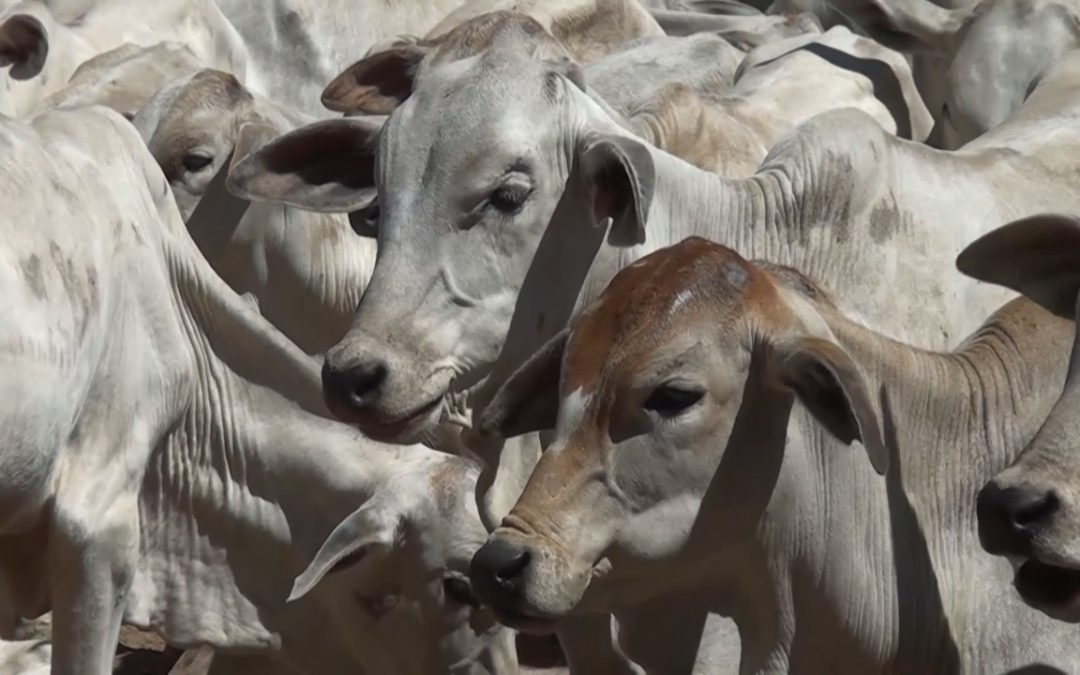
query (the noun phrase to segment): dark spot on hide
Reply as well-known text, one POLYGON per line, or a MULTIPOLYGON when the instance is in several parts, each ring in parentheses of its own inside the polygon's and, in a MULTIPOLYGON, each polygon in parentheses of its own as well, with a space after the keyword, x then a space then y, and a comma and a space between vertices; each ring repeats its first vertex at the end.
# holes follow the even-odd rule
POLYGON ((46 291, 40 258, 35 253, 28 258, 21 260, 19 264, 22 275, 31 291, 36 298, 40 300, 44 300, 46 296, 46 291))

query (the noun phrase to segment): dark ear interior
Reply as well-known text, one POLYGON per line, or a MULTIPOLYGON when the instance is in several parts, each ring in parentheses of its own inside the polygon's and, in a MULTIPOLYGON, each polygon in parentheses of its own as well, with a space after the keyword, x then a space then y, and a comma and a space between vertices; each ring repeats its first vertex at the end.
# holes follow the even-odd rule
POLYGON ((613 246, 632 246, 645 242, 645 226, 655 187, 655 168, 650 152, 643 142, 625 136, 606 135, 588 141, 581 157, 581 164, 585 179, 591 190, 594 223, 599 226, 609 218, 613 219, 607 240, 613 246))
POLYGON ((17 14, 6 19, 0 27, 0 67, 11 66, 10 75, 17 80, 25 80, 34 77, 40 73, 46 60, 49 48, 47 32, 39 20, 32 16, 24 14, 17 14))
POLYGON ((395 46, 367 57, 351 65, 326 87, 321 99, 324 106, 330 110, 343 113, 357 113, 385 115, 390 113, 411 95, 416 70, 427 51, 423 46, 410 44, 395 46))
POLYGON ((562 359, 569 333, 569 329, 564 329, 524 363, 499 389, 480 415, 476 431, 482 434, 496 434, 508 438, 535 431, 554 428, 559 408, 559 389, 562 359))
POLYGON ((791 390, 814 417, 836 438, 847 444, 857 440, 862 443, 875 470, 882 476, 887 471, 888 455, 877 414, 868 395, 864 381, 850 356, 834 343, 818 338, 805 337, 783 343, 776 347, 780 361, 779 371, 782 384, 791 390))
POLYGON ((285 203, 312 211, 345 213, 366 207, 375 197, 374 173, 375 151, 379 127, 370 121, 357 118, 345 118, 314 123, 279 137, 255 149, 231 167, 227 185, 230 191, 244 199, 285 203))
POLYGON ((963 273, 976 279, 1004 286, 1020 292, 1061 317, 1073 318, 1078 291, 1080 291, 1080 221, 1073 217, 1050 214, 1042 214, 1016 221, 985 235, 968 246, 957 258, 957 267, 963 273))

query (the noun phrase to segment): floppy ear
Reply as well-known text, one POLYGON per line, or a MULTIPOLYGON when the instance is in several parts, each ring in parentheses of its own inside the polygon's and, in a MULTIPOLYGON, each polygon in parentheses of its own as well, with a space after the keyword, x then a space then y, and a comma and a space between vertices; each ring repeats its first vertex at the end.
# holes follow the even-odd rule
POLYGON ((325 88, 321 99, 325 108, 336 112, 388 115, 411 95, 415 73, 428 48, 415 44, 397 45, 370 55, 348 67, 325 88))
POLYGON ((374 157, 379 125, 359 118, 346 118, 317 122, 288 133, 262 145, 237 161, 230 168, 227 185, 230 192, 245 199, 285 203, 311 211, 335 213, 349 212, 366 206, 375 198, 374 173, 374 157))
POLYGON ((292 602, 305 596, 320 581, 327 575, 337 572, 359 563, 373 553, 389 550, 394 544, 401 520, 387 507, 386 500, 382 495, 377 495, 342 521, 331 533, 307 568, 296 578, 288 600, 292 602))
POLYGON ((940 53, 948 51, 952 39, 969 13, 968 9, 949 10, 939 6, 928 0, 832 0, 829 4, 854 23, 873 39, 889 48, 903 52, 927 51, 940 53))
POLYGON ((282 134, 281 130, 261 120, 256 121, 249 121, 242 123, 238 131, 233 150, 233 154, 229 165, 228 174, 232 174, 235 167, 244 159, 254 151, 262 147, 282 134))
POLYGON ((1080 220, 1062 215, 1043 214, 1015 221, 983 236, 967 247, 957 258, 957 267, 962 273, 979 280, 997 284, 1016 290, 1058 315, 1069 319, 1073 318, 1080 282, 1080 220))
POLYGON ((799 337, 774 345, 781 384, 792 391, 817 420, 835 437, 848 444, 856 440, 862 442, 873 468, 880 475, 884 475, 888 466, 888 454, 877 413, 871 403, 864 381, 851 357, 835 343, 816 337, 799 337))
POLYGON ((655 188, 655 167, 648 147, 641 141, 624 136, 604 135, 588 139, 581 153, 580 164, 592 203, 594 223, 598 226, 612 219, 607 241, 614 246, 631 246, 645 242, 645 227, 655 188))
POLYGON ((569 333, 569 329, 563 329, 525 362, 496 392, 492 399, 480 414, 475 431, 481 434, 497 434, 506 439, 534 431, 550 429, 555 426, 559 405, 559 388, 562 359, 569 333))
POLYGON ((8 18, 0 26, 0 67, 11 66, 11 76, 17 80, 26 80, 38 75, 42 69, 47 58, 49 47, 47 31, 40 21, 31 15, 17 14, 8 18))

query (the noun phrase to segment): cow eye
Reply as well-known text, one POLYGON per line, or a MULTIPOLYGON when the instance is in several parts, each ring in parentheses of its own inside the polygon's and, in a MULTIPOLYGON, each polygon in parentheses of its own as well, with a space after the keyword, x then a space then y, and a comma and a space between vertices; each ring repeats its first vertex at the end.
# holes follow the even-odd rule
POLYGON ((521 210, 531 191, 528 186, 517 184, 504 184, 493 191, 489 197, 489 202, 494 208, 503 213, 512 215, 521 210))
POLYGON ((192 172, 197 172, 205 168, 211 164, 213 160, 210 156, 201 153, 193 152, 185 155, 182 160, 182 164, 187 171, 192 172))
POLYGON ((646 400, 643 407, 647 410, 655 412, 663 417, 674 417, 679 415, 699 401, 705 395, 703 390, 670 385, 662 385, 654 390, 646 400))
POLYGON ((443 581, 443 587, 445 595, 460 604, 476 607, 480 604, 473 594, 470 581, 463 576, 451 574, 445 577, 443 581))

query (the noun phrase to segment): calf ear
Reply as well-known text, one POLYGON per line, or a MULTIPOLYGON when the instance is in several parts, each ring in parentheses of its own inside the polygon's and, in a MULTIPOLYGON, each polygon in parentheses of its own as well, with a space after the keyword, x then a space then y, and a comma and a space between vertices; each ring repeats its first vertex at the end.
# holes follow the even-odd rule
POLYGON ((333 80, 324 90, 321 101, 327 109, 337 112, 388 115, 411 95, 416 70, 428 49, 420 45, 409 44, 395 46, 368 56, 350 66, 333 80))
POLYGON ((569 333, 568 329, 564 329, 527 360, 498 390, 479 416, 475 431, 481 434, 496 434, 508 438, 535 431, 554 428, 559 406, 559 385, 562 359, 569 333))
POLYGON ((388 550, 393 546, 401 520, 389 514, 394 510, 386 508, 385 499, 378 494, 366 504, 351 514, 334 529, 306 569, 296 578, 288 602, 302 598, 320 581, 326 576, 357 564, 374 553, 388 550))
POLYGON ((985 235, 968 246, 957 258, 957 267, 963 273, 976 279, 1001 285, 1016 290, 1060 316, 1073 319, 1080 282, 1080 221, 1072 217, 1045 214, 1034 216, 1013 222, 985 235))
POLYGON ((864 381, 851 357, 836 344, 820 338, 801 337, 774 345, 781 384, 792 391, 817 420, 834 436, 846 444, 858 440, 863 444, 873 468, 880 475, 884 475, 888 466, 888 454, 878 417, 867 393, 864 381))
POLYGON ((374 174, 375 149, 380 125, 358 118, 346 118, 317 122, 286 134, 255 149, 230 167, 227 185, 229 191, 240 197, 254 201, 278 202, 317 212, 344 213, 364 207, 375 197, 374 174))
POLYGON ((631 246, 645 242, 645 227, 655 188, 655 168, 649 148, 641 141, 623 136, 606 135, 589 139, 581 153, 580 160, 581 169, 591 197, 594 223, 599 226, 612 219, 607 241, 614 246, 631 246))
POLYGON ((10 75, 17 80, 26 80, 38 75, 42 69, 48 55, 49 47, 47 31, 39 20, 32 16, 24 14, 16 14, 5 20, 0 26, 0 67, 11 66, 10 75))

